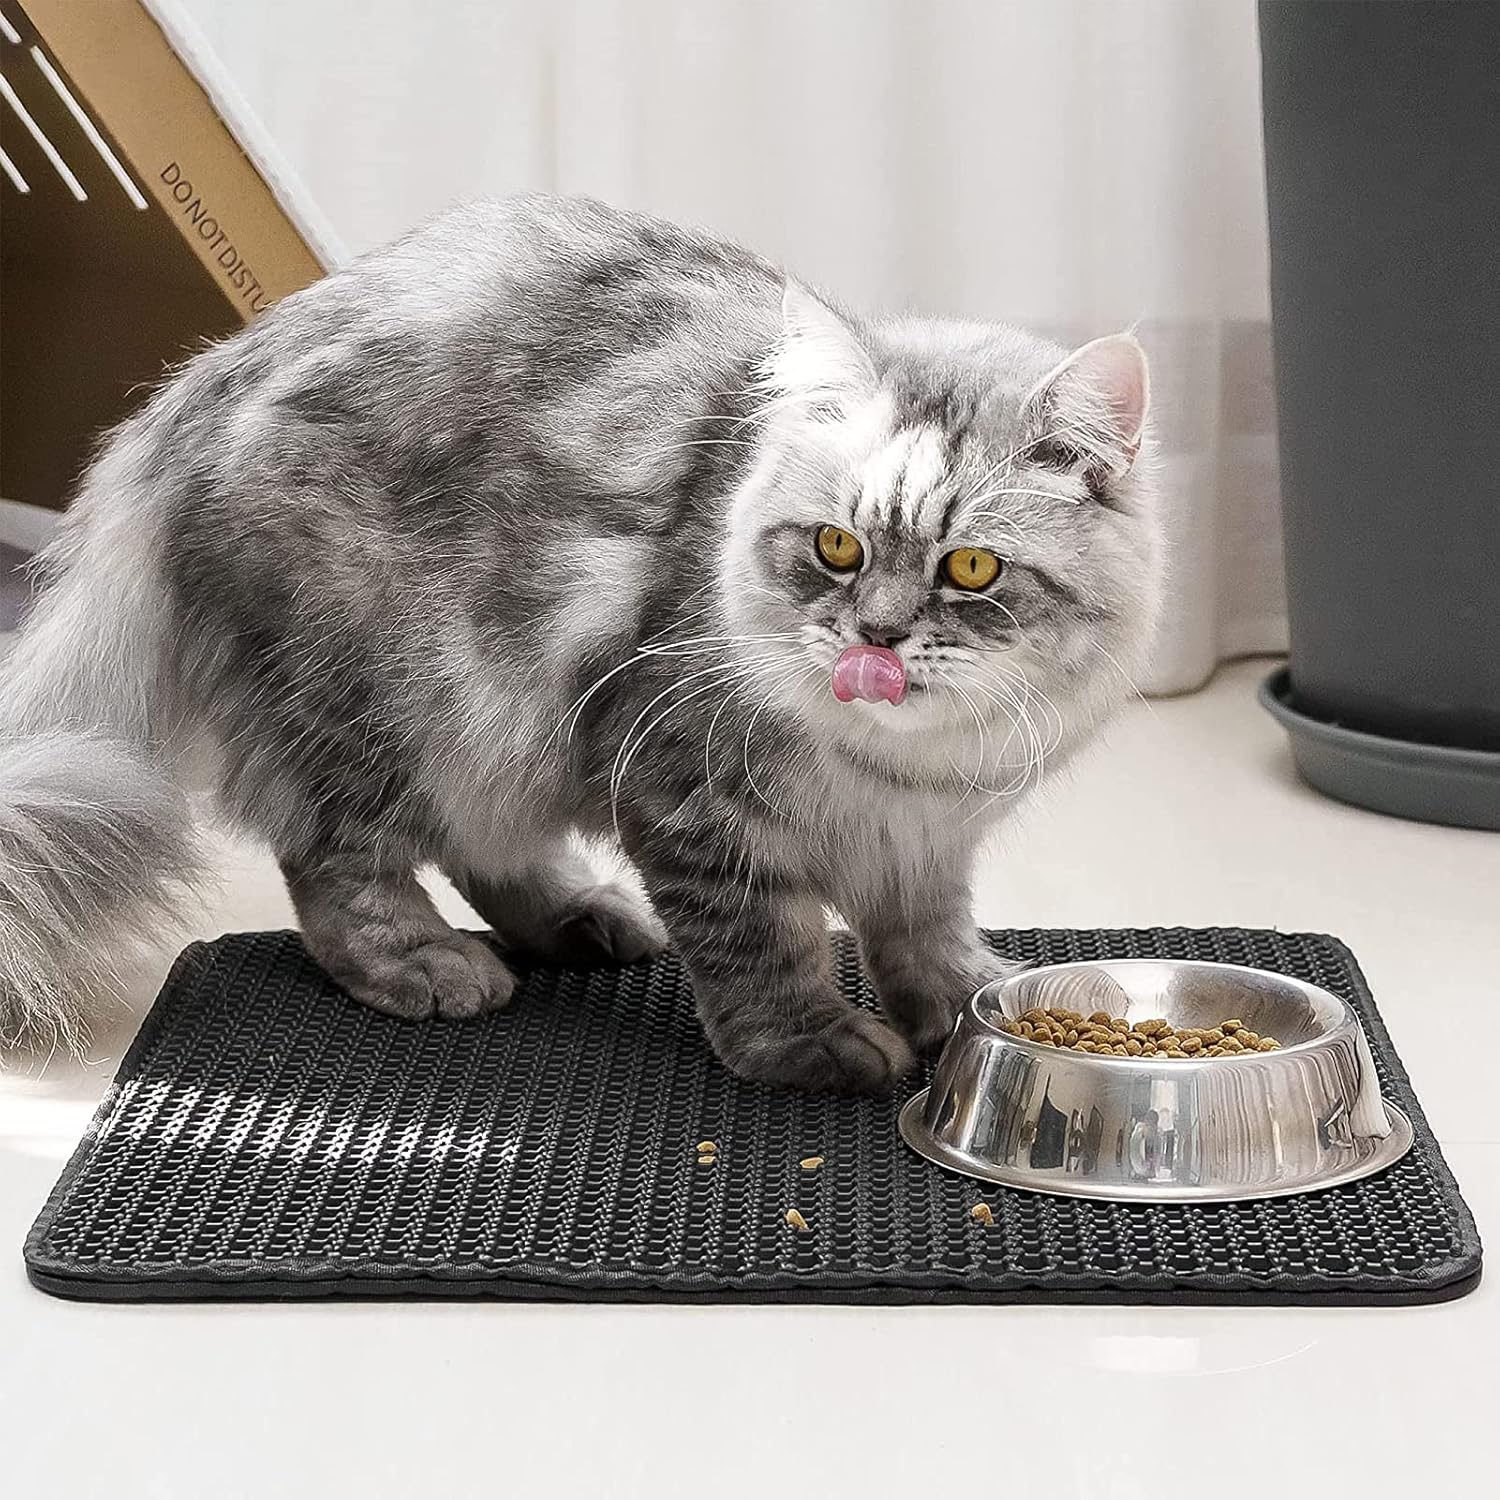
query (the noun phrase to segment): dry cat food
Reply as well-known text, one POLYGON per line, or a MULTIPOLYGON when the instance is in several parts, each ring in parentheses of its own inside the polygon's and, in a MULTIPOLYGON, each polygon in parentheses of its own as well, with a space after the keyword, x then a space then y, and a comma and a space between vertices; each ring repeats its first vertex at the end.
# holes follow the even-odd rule
POLYGON ((794 1207, 786 1210, 784 1217, 788 1226, 798 1233, 804 1233, 809 1231, 809 1226, 806 1220, 799 1210, 794 1207))
POLYGON ((1134 1022, 1099 1011, 1086 1016, 1076 1011, 1055 1008, 1033 1009, 1000 1021, 1000 1030, 1046 1045, 1101 1055, 1129 1057, 1149 1056, 1177 1059, 1226 1056, 1279 1049, 1280 1042, 1247 1029, 1239 1018, 1229 1019, 1212 1028, 1176 1028, 1162 1018, 1134 1022))
POLYGON ((979 1223, 986 1226, 993 1224, 993 1212, 987 1203, 981 1202, 974 1205, 970 1210, 970 1216, 979 1223))

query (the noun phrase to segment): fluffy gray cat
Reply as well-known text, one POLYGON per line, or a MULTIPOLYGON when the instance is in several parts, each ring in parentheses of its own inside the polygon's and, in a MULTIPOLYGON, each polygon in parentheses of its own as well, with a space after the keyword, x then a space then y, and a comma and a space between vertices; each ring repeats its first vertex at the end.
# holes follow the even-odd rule
POLYGON ((405 1019, 474 1017, 506 1004, 516 982, 506 954, 572 963, 633 961, 672 941, 689 969, 704 1030, 719 1057, 742 1076, 810 1089, 880 1090, 944 1036, 968 993, 1006 968, 973 927, 969 872, 987 829, 1127 695, 1155 607, 1158 529, 1144 444, 1148 373, 1138 344, 1122 334, 1074 351, 988 323, 857 318, 735 244, 588 201, 535 197, 466 206, 279 304, 239 335, 195 357, 108 440, 45 563, 47 585, 0 683, 0 1028, 74 1036, 81 997, 201 868, 187 788, 205 765, 219 808, 275 851, 313 955, 352 998, 405 1019), (832 907, 854 930, 886 1020, 851 1007, 832 983, 826 913, 832 907), (445 871, 494 931, 494 944, 450 928, 416 880, 427 864, 445 871), (616 838, 639 871, 655 911, 590 872, 578 838, 616 838))

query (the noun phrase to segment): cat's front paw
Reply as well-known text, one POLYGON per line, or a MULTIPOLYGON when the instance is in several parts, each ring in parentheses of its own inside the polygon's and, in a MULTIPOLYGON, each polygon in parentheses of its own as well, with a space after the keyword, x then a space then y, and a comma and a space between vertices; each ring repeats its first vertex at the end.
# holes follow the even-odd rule
POLYGON ((747 1078, 808 1091, 853 1094, 886 1092, 913 1066, 914 1058, 905 1040, 871 1013, 846 1007, 813 1029, 788 1035, 759 1037, 723 1058, 734 1071, 747 1078))
POLYGON ((918 1054, 925 1055, 939 1051, 951 1035, 960 1012, 976 990, 992 982, 1007 978, 1026 967, 1024 963, 1007 959, 986 948, 963 955, 960 961, 935 964, 919 973, 905 973, 898 979, 876 980, 877 994, 882 1010, 918 1054))
POLYGON ((485 941, 466 934, 453 932, 396 954, 377 952, 365 956, 357 966, 346 955, 331 972, 351 997, 383 1013, 409 1020, 436 1018, 459 1020, 473 1018, 507 1006, 517 983, 512 971, 485 941))

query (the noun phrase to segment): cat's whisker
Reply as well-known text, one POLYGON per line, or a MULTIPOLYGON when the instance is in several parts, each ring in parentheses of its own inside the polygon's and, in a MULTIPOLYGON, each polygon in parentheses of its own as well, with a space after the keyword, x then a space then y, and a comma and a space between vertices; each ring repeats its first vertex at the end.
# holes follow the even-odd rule
POLYGON ((695 682, 719 675, 723 670, 722 664, 716 662, 709 666, 675 679, 648 701, 622 735, 611 770, 610 781, 610 793, 612 810, 615 804, 622 774, 622 762, 627 766, 632 737, 644 719, 648 717, 658 704, 678 693, 695 682))
MULTIPOLYGON (((1025 788, 1035 759, 1034 732, 1028 721, 1023 717, 1013 696, 1002 695, 980 678, 972 677, 962 681, 939 662, 934 662, 934 675, 965 705, 975 722, 980 744, 980 760, 972 777, 956 765, 952 767, 957 774, 968 777, 971 783, 970 790, 988 793, 987 807, 999 797, 1016 795, 1025 788), (1008 749, 1019 738, 1026 756, 1023 766, 1007 785, 992 788, 979 779, 992 758, 998 769, 1005 769, 1008 749), (986 716, 980 712, 966 688, 983 697, 1006 723, 1010 731, 993 757, 986 749, 988 738, 985 726, 986 716)), ((962 662, 968 658, 965 652, 953 652, 945 659, 962 662)))
POLYGON ((570 742, 584 707, 611 680, 629 668, 659 658, 708 655, 725 650, 728 646, 773 641, 793 641, 797 639, 794 633, 771 634, 755 637, 725 633, 704 634, 654 645, 642 645, 631 656, 596 679, 566 710, 547 743, 568 725, 567 737, 570 742))
POLYGON ((1002 601, 991 595, 979 592, 972 592, 953 598, 954 603, 984 602, 1000 611, 1008 617, 1013 627, 1019 634, 1021 627, 1013 612, 1002 601))
MULTIPOLYGON (((629 744, 630 738, 640 721, 655 705, 674 690, 706 677, 728 676, 740 679, 747 673, 755 679, 773 667, 786 665, 787 657, 779 650, 773 649, 754 656, 736 656, 715 661, 710 665, 691 672, 677 679, 649 702, 622 738, 622 745, 629 744)), ((773 647, 796 640, 795 636, 763 638, 773 647)), ((662 721, 659 717, 649 728, 653 729, 662 721)), ((644 732, 637 741, 637 746, 645 736, 644 732)))
POLYGON ((758 593, 772 599, 780 605, 791 609, 805 618, 812 624, 821 629, 828 629, 821 621, 817 620, 805 606, 801 606, 785 595, 761 585, 742 580, 736 587, 758 593))
POLYGON ((730 438, 699 438, 663 445, 642 451, 641 457, 657 457, 693 448, 716 447, 731 447, 747 449, 755 449, 760 445, 752 439, 730 438))
MULTIPOLYGON (((716 663, 677 680, 650 700, 622 737, 611 771, 610 784, 611 816, 618 837, 618 797, 631 763, 650 735, 673 713, 695 699, 715 690, 719 684, 711 681, 675 698, 666 709, 641 731, 632 744, 632 737, 643 720, 657 704, 706 677, 719 677, 725 670, 724 664, 716 663)), ((756 678, 774 667, 785 665, 783 660, 777 652, 748 660, 741 659, 736 666, 741 669, 749 669, 756 678)))
POLYGON ((612 825, 617 839, 622 838, 619 820, 619 795, 631 763, 652 732, 674 711, 696 698, 715 690, 718 683, 710 681, 685 693, 681 692, 695 679, 710 674, 717 676, 721 669, 717 665, 704 673, 692 674, 688 679, 671 685, 669 689, 653 698, 623 736, 611 770, 609 793, 612 825), (631 746, 630 737, 647 713, 658 703, 676 694, 682 694, 667 705, 667 709, 647 726, 631 746))
MULTIPOLYGON (((1045 753, 1041 737, 1030 714, 1029 704, 1006 685, 975 679, 972 686, 1003 709, 1011 719, 1015 735, 1020 736, 1025 754, 1025 762, 1013 789, 1005 789, 1008 793, 1021 791, 1028 784, 1033 768, 1038 772, 1038 785, 1045 753)), ((1006 749, 1012 741, 1008 737, 1006 749)))
POLYGON ((678 624, 707 612, 715 607, 717 601, 712 599, 698 609, 685 613, 688 606, 714 588, 718 580, 712 576, 702 584, 685 595, 671 612, 672 618, 678 624))
POLYGON ((691 622, 702 621, 705 616, 711 615, 719 608, 718 601, 711 601, 698 609, 679 615, 675 615, 671 623, 649 637, 643 638, 641 645, 644 650, 660 645, 670 644, 671 638, 668 633, 671 629, 689 626, 691 622))
POLYGON ((713 736, 720 719, 745 683, 737 682, 727 692, 710 720, 705 736, 704 755, 705 786, 711 790, 712 786, 712 774, 711 751, 713 736))
POLYGON ((1091 643, 1095 649, 1099 651, 1124 680, 1136 697, 1152 715, 1156 715, 1155 707, 1146 696, 1138 685, 1110 651, 1100 642, 1096 640, 1091 643))
MULTIPOLYGON (((751 741, 756 723, 776 690, 776 684, 760 699, 750 717, 745 733, 742 750, 742 761, 747 783, 758 799, 777 817, 784 816, 783 812, 768 800, 756 782, 750 764, 750 753, 751 741)), ((792 685, 797 686, 815 671, 822 670, 815 665, 805 669, 794 678, 792 685)))
POLYGON ((973 773, 965 773, 956 764, 952 767, 960 776, 967 775, 968 785, 967 792, 980 790, 979 777, 986 763, 984 723, 977 706, 964 690, 954 675, 938 669, 940 677, 965 706, 973 719, 978 739, 978 752, 973 773))
MULTIPOLYGON (((758 666, 741 662, 735 668, 738 679, 728 691, 712 717, 705 735, 704 760, 706 786, 712 787, 711 749, 713 736, 719 720, 741 691, 765 675, 769 671, 782 667, 786 664, 778 657, 768 666, 764 665, 758 666)), ((807 674, 805 669, 794 681, 799 681, 807 674)))
POLYGON ((1029 730, 1035 753, 1036 785, 1040 787, 1045 777, 1046 757, 1060 746, 1064 733, 1064 724, 1051 699, 1033 686, 1024 671, 1017 667, 1014 672, 1020 683, 1019 695, 1011 684, 1011 674, 1002 668, 1002 678, 1006 685, 1003 690, 1016 697, 1029 730), (1055 734, 1038 729, 1030 712, 1033 699, 1044 704, 1056 717, 1057 729, 1055 734))
POLYGON ((1034 763, 1034 734, 1026 714, 1014 701, 992 694, 984 694, 987 700, 1004 718, 1008 726, 1008 731, 996 757, 997 769, 1006 770, 1010 765, 1008 754, 1012 745, 1019 740, 1023 754, 1021 765, 1011 771, 1011 779, 1001 787, 983 789, 990 792, 989 806, 997 798, 1018 796, 1026 788, 1034 763))
MULTIPOLYGON (((674 611, 671 624, 644 638, 640 649, 647 650, 675 644, 667 634, 668 630, 681 627, 693 620, 723 609, 722 601, 716 598, 691 611, 683 614, 682 607, 674 611)), ((717 585, 719 579, 713 578, 695 590, 683 601, 685 605, 717 585)), ((772 591, 761 587, 761 591, 782 602, 791 603, 772 591)), ((746 587, 757 588, 761 586, 747 584, 746 587)))
POLYGON ((1033 684, 1025 672, 1019 665, 997 664, 997 669, 1004 680, 1011 682, 1013 673, 1029 701, 1032 697, 1048 710, 1057 723, 1056 733, 1050 736, 1051 742, 1047 747, 1049 753, 1059 747, 1066 734, 1065 721, 1061 711, 1045 691, 1033 684))

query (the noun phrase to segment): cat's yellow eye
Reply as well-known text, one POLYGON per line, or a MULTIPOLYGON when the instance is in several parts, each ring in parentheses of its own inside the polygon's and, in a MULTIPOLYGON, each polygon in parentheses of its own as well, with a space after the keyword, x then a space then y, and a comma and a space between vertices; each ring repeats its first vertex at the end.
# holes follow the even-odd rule
POLYGON ((833 525, 823 525, 816 531, 815 544, 819 557, 830 568, 836 571, 851 571, 860 565, 864 556, 862 544, 848 531, 833 525))
POLYGON ((985 588, 999 576, 1003 565, 1000 558, 988 550, 975 548, 958 548, 944 557, 941 570, 949 582, 960 589, 977 590, 985 588))

